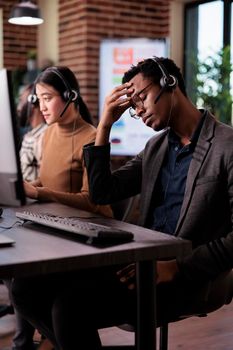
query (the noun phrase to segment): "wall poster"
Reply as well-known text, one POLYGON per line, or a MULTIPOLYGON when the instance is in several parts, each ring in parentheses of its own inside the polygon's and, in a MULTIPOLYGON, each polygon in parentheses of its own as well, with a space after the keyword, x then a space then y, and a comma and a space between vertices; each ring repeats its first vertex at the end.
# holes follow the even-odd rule
MULTIPOLYGON (((168 45, 166 39, 151 40, 149 39, 124 39, 120 40, 112 39, 110 40, 102 40, 100 48, 100 78, 99 101, 99 116, 101 117, 105 97, 109 94, 114 87, 121 84, 122 77, 125 71, 129 69, 132 64, 135 64, 143 59, 154 56, 168 57, 168 45)), ((136 120, 130 117, 128 109, 117 122, 113 126, 110 137, 111 143, 111 155, 122 155, 133 156, 140 152, 144 147, 148 139, 155 134, 155 131, 148 127, 140 120, 136 120)))

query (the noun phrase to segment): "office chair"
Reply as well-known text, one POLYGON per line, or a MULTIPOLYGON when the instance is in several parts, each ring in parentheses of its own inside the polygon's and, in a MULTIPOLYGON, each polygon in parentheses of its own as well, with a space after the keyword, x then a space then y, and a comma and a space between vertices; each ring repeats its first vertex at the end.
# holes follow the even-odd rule
MULTIPOLYGON (((208 304, 212 306, 210 307, 207 305, 202 305, 199 310, 194 310, 187 315, 182 315, 172 320, 166 321, 159 325, 160 332, 159 337, 159 350, 168 350, 168 331, 169 323, 181 321, 194 316, 201 317, 207 317, 209 313, 215 311, 223 306, 223 304, 227 305, 232 301, 233 293, 233 270, 231 270, 218 277, 215 282, 213 281, 211 292, 208 297, 208 300, 213 300, 208 304)), ((104 346, 103 344, 102 348, 106 350, 131 350, 136 349, 135 345, 130 345, 126 346, 122 345, 116 345, 104 346)), ((127 331, 134 331, 133 326, 129 325, 123 325, 118 327, 127 331)))
MULTIPOLYGON (((180 316, 173 320, 166 321, 159 325, 159 350, 168 350, 168 331, 169 323, 184 320, 188 318, 196 316, 199 317, 205 317, 211 312, 215 311, 225 304, 229 304, 231 302, 233 294, 233 270, 216 279, 216 281, 223 280, 223 283, 220 288, 217 282, 213 282, 215 288, 215 283, 218 287, 216 289, 212 287, 212 292, 208 299, 214 298, 215 301, 220 300, 220 303, 217 305, 215 304, 212 309, 205 308, 204 306, 198 310, 194 310, 187 315, 180 316), (225 281, 224 276, 229 273, 230 274, 225 281)), ((135 218, 134 212, 137 208, 140 197, 138 194, 138 196, 132 197, 122 201, 120 201, 111 205, 115 218, 122 221, 132 223, 136 223, 135 218)), ((131 350, 136 349, 135 345, 109 345, 111 346, 102 345, 103 349, 108 350, 131 350)), ((119 328, 126 331, 134 332, 134 327, 131 325, 126 324, 117 326, 119 328)))

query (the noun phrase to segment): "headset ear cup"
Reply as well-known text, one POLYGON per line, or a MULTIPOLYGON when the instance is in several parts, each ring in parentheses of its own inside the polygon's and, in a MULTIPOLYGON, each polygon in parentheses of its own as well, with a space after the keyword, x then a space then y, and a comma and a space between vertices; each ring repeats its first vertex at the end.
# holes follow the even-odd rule
POLYGON ((160 80, 160 84, 161 88, 164 88, 167 84, 167 83, 166 79, 162 76, 160 80))
POLYGON ((73 102, 77 100, 79 96, 78 92, 77 91, 72 89, 71 91, 66 90, 63 94, 64 100, 67 101, 73 102))
POLYGON ((68 101, 70 96, 70 93, 67 89, 65 92, 64 90, 63 97, 65 101, 68 101))
POLYGON ((162 76, 160 80, 160 85, 162 88, 166 88, 166 87, 170 88, 175 89, 175 88, 177 84, 177 78, 170 74, 169 73, 164 65, 160 62, 158 58, 154 57, 152 58, 151 58, 153 62, 155 62, 160 70, 162 74, 162 76))
POLYGON ((73 102, 77 100, 79 96, 78 92, 77 91, 72 89, 71 94, 72 94, 72 98, 71 101, 73 102))
POLYGON ((167 87, 171 88, 175 88, 177 84, 177 80, 174 76, 169 74, 169 76, 162 76, 160 80, 160 85, 162 88, 167 86, 167 87))
POLYGON ((38 104, 38 99, 36 95, 37 94, 29 94, 27 98, 27 101, 31 104, 35 105, 38 104))
POLYGON ((169 75, 168 84, 169 87, 174 88, 177 86, 177 81, 176 77, 172 76, 174 75, 169 75))

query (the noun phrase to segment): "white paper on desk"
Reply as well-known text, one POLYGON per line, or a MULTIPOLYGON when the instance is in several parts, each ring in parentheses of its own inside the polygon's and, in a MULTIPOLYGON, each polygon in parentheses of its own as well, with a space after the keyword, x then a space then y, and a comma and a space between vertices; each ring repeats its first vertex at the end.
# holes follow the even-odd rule
POLYGON ((4 235, 0 233, 0 247, 2 247, 14 244, 15 242, 14 240, 9 237, 4 235))

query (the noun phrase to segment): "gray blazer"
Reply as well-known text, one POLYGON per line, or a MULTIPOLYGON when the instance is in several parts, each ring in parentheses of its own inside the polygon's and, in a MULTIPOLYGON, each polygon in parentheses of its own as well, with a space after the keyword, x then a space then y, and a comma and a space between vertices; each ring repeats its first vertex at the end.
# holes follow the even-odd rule
MULTIPOLYGON (((199 280, 216 277, 219 273, 227 270, 233 266, 233 128, 217 121, 211 114, 207 113, 190 165, 188 173, 184 198, 177 226, 174 235, 193 241, 193 251, 191 255, 178 261, 180 270, 190 280, 199 280)), ((154 188, 168 145, 167 130, 151 138, 142 152, 119 169, 111 173, 109 168, 110 160, 110 145, 95 147, 88 145, 84 147, 84 156, 88 172, 90 191, 93 201, 100 204, 107 204, 140 193, 140 215, 139 224, 146 227, 154 188)))

